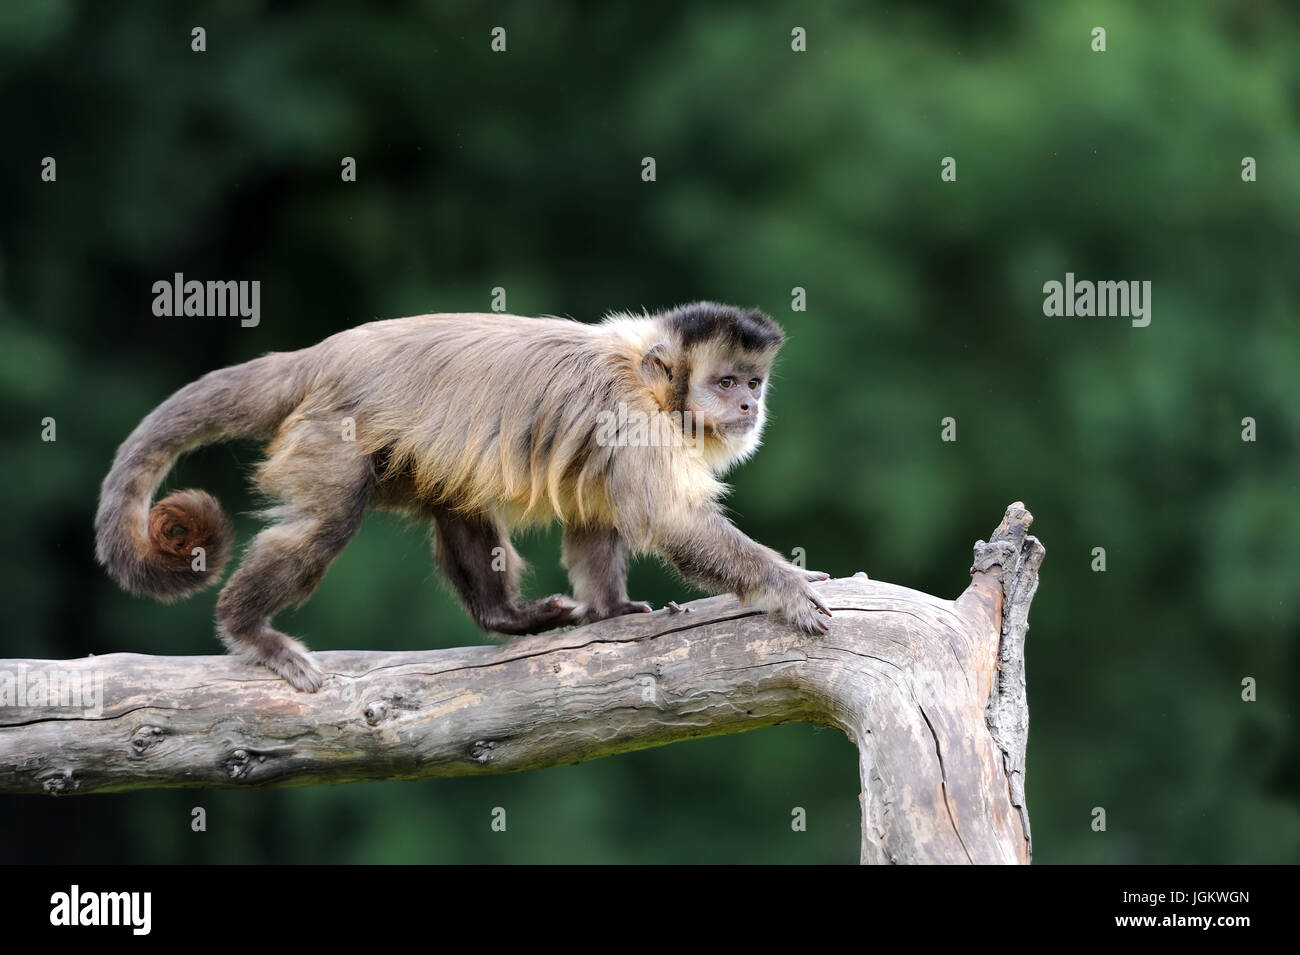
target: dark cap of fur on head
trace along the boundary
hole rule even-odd
[[[743,351],[760,352],[780,346],[786,337],[780,326],[767,315],[757,310],[734,307],[712,302],[702,301],[677,307],[663,314],[664,324],[678,335],[683,346],[689,348],[704,342],[719,341]]]

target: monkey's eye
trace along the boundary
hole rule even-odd
[[[749,381],[748,385],[751,390],[756,390],[761,383],[761,379],[757,378],[754,378]]]
[[[727,376],[719,380],[718,384],[723,390],[730,389],[735,383],[734,378]]]

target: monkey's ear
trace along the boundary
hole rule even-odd
[[[671,356],[667,345],[661,342],[654,345],[645,353],[641,361],[641,373],[649,383],[662,382],[671,382],[673,377]]]

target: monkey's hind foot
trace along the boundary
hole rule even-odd
[[[263,665],[301,692],[316,693],[324,683],[324,675],[312,662],[307,648],[299,642],[265,625],[259,632],[253,635],[236,635],[223,629],[220,636],[233,653],[253,663]]]
[[[324,681],[324,675],[310,660],[305,648],[295,641],[290,641],[293,646],[286,647],[262,663],[301,692],[312,693],[319,691]]]
[[[570,597],[562,594],[556,594],[521,605],[505,608],[482,622],[485,629],[509,635],[525,635],[538,633],[577,623],[585,612],[585,607]]]

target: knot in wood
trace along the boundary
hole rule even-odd
[[[231,779],[238,779],[243,777],[247,774],[250,764],[250,755],[247,751],[241,749],[233,751],[225,762],[225,767]]]
[[[79,784],[70,770],[60,770],[45,776],[42,780],[42,785],[46,793],[53,795],[62,795],[71,793],[76,791]]]
[[[131,747],[135,755],[139,756],[143,755],[162,741],[166,734],[162,727],[152,726],[143,726],[136,731],[131,740]]]

